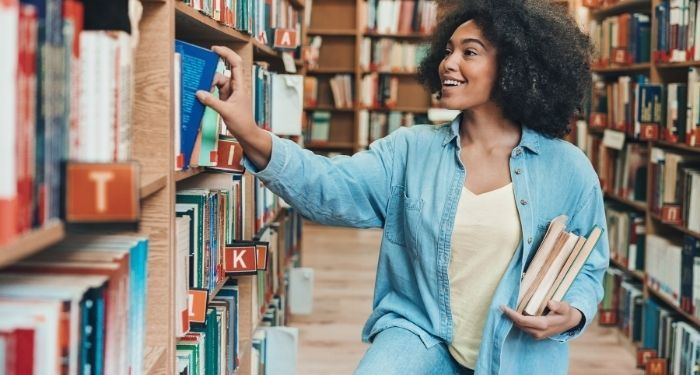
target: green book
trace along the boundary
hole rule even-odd
[[[202,166],[212,167],[217,165],[217,147],[220,131],[219,127],[220,121],[220,117],[218,113],[210,107],[206,107],[204,113],[201,124],[201,131],[199,147],[198,160],[197,165]],[[216,70],[216,72],[223,74],[225,70],[225,66],[222,60],[219,60]],[[212,93],[213,97],[219,99],[219,93],[217,88],[215,87]]]

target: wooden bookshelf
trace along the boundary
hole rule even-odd
[[[681,225],[665,222],[662,220],[661,216],[655,213],[650,213],[651,217],[658,223],[664,226],[675,229],[677,231],[695,238],[700,239],[700,233],[692,231],[685,227]]]
[[[605,198],[615,201],[635,210],[642,212],[646,212],[647,208],[646,202],[636,201],[621,197],[614,194],[609,193],[605,193]]]
[[[409,39],[421,41],[421,40],[425,40],[431,36],[423,33],[384,33],[371,31],[367,31],[363,33],[364,36],[376,38],[386,38],[405,39]]]
[[[606,74],[625,74],[639,72],[649,71],[651,68],[651,63],[639,63],[635,64],[603,67],[596,67],[591,69],[593,73]]]
[[[174,177],[175,181],[181,181],[198,175],[204,171],[204,168],[195,167],[187,170],[177,171],[174,172]]]
[[[46,224],[44,227],[33,230],[20,236],[8,245],[0,247],[0,267],[4,267],[17,261],[18,260],[36,253],[62,240],[65,235],[64,226],[61,221],[56,220]]]
[[[626,274],[638,280],[639,281],[644,282],[645,278],[645,276],[644,272],[635,270],[631,270],[624,265],[620,262],[616,260],[611,258],[610,260],[610,264],[614,265],[616,268],[622,271]]]
[[[686,62],[664,63],[655,63],[655,67],[659,69],[685,69],[689,67],[695,67],[700,66],[700,61],[686,61]]]
[[[416,76],[418,72],[400,71],[382,71],[370,70],[366,70],[361,73],[363,74],[370,74],[374,73],[381,74],[385,74],[397,76]]]
[[[209,17],[200,13],[184,3],[176,0],[175,4],[176,16],[175,21],[177,25],[175,37],[182,40],[194,42],[197,41],[205,41],[212,44],[221,43],[225,44],[236,43],[248,43],[251,38],[247,35],[230,27],[221,24]],[[161,31],[166,33],[166,30]]]
[[[612,5],[593,10],[590,15],[594,18],[604,18],[610,16],[628,12],[640,11],[650,13],[651,1],[647,0],[623,0]]]
[[[304,110],[311,111],[321,111],[342,112],[348,112],[352,113],[356,110],[353,108],[339,108],[328,106],[316,106],[314,107],[304,107]]]
[[[147,347],[145,352],[144,369],[144,373],[148,375],[153,374],[157,374],[163,370],[164,361],[166,357],[166,348],[163,346],[156,346],[154,347]]]
[[[218,283],[209,295],[209,302],[212,302],[219,292],[223,287],[228,280],[230,278],[226,277],[223,280]]]
[[[647,284],[645,284],[649,295],[654,297],[672,310],[673,310],[684,318],[688,322],[692,324],[696,329],[700,328],[700,319],[684,311],[671,300],[670,298],[659,292]]]
[[[651,142],[653,145],[658,147],[669,148],[680,151],[689,152],[700,153],[700,146],[691,146],[681,143],[675,143],[664,141],[659,140]]]
[[[141,176],[141,182],[140,193],[141,199],[146,199],[167,186],[168,179],[167,175]]]
[[[331,67],[319,67],[319,68],[307,70],[306,73],[309,74],[353,74],[355,73],[354,69],[342,69]]]
[[[357,33],[355,29],[319,29],[309,28],[307,31],[307,35],[333,36],[355,36]]]

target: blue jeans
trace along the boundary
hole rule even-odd
[[[355,371],[354,375],[424,375],[428,374],[463,375],[472,375],[473,371],[462,366],[453,359],[445,343],[439,343],[429,348],[427,348],[418,336],[406,329],[397,327],[393,327],[382,331],[376,335],[371,345],[363,357]]]

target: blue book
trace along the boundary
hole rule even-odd
[[[217,54],[209,50],[176,39],[175,44],[175,51],[181,55],[181,103],[180,107],[181,125],[181,150],[184,156],[184,169],[188,169],[205,107],[196,97],[197,90],[210,91],[219,59]]]

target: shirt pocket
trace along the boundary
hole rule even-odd
[[[406,195],[404,186],[393,186],[386,217],[386,221],[384,230],[387,240],[394,244],[404,247],[408,247],[417,250],[418,246],[418,231],[421,218],[421,212],[424,201],[420,198],[411,198]]]

